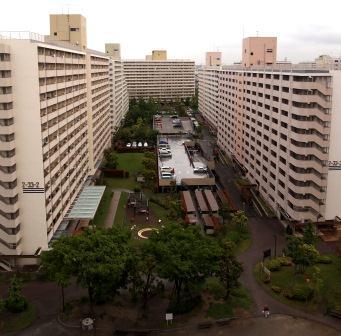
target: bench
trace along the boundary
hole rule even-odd
[[[341,319],[341,312],[334,310],[329,310],[328,309],[327,314],[333,317],[335,317]]]
[[[199,323],[198,326],[199,329],[205,329],[210,328],[214,325],[213,324],[212,322],[201,322],[203,323]]]
[[[234,317],[230,317],[232,318],[225,318],[216,320],[216,324],[220,326],[223,326],[229,324],[231,321],[237,319]]]

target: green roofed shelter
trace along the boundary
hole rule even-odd
[[[106,186],[85,186],[64,219],[69,220],[91,220],[94,218],[102,197],[104,193]]]

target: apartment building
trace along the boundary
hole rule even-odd
[[[8,256],[17,255],[32,256],[47,248],[88,179],[94,175],[102,160],[104,150],[110,146],[113,124],[112,95],[117,103],[121,100],[121,107],[115,122],[119,123],[124,111],[128,110],[128,97],[121,92],[125,86],[122,77],[123,67],[120,62],[118,68],[110,55],[85,48],[74,41],[59,40],[62,20],[58,20],[59,24],[57,32],[58,39],[54,40],[54,30],[46,37],[30,33],[12,33],[8,36],[0,35],[0,254]]]
[[[310,62],[301,62],[300,65],[306,67],[304,68],[317,69],[340,70],[341,70],[341,59],[339,56],[338,58],[329,56],[330,55],[320,55],[319,57],[314,60],[316,61]]]
[[[179,99],[183,99],[194,96],[195,90],[195,62],[188,60],[124,60],[123,63],[125,76],[129,95],[129,99],[136,98],[152,98],[167,101]]]
[[[221,66],[221,59],[222,53],[220,52],[206,52],[205,62],[205,66],[207,67],[212,66]]]
[[[210,126],[212,128],[216,130],[218,126],[218,115],[219,109],[218,100],[219,94],[218,87],[218,83],[219,69],[216,67],[206,67],[198,70],[198,110]]]
[[[89,152],[88,143],[89,139],[88,120],[86,55],[84,51],[52,45],[32,39],[30,35],[25,39],[13,39],[0,41],[1,48],[0,61],[1,76],[0,80],[1,122],[1,149],[0,168],[1,172],[0,253],[7,255],[32,255],[47,247],[49,242],[81,188],[89,173]]]
[[[341,210],[337,203],[338,195],[341,185],[341,171],[340,150],[341,136],[338,130],[341,124],[339,111],[341,102],[337,94],[341,87],[341,73],[337,71],[315,70],[277,70],[273,67],[266,70],[254,70],[232,67],[228,69],[216,70],[217,76],[212,76],[212,72],[206,69],[201,75],[207,77],[198,84],[216,80],[212,87],[218,86],[217,143],[239,166],[250,181],[280,217],[296,221],[317,221],[333,219],[341,215]],[[215,99],[215,95],[207,95],[199,86],[199,103],[202,99],[201,94],[207,99]],[[205,118],[215,118],[206,112]]]
[[[111,90],[109,79],[110,57],[103,53],[87,49],[86,57],[87,63],[87,84],[88,88],[87,93],[88,118],[89,134],[89,143],[90,169],[91,175],[94,175],[100,164],[103,158],[103,153],[106,148],[110,147],[111,143],[112,123],[110,100],[110,94]]]
[[[111,89],[111,103],[110,101],[112,124],[112,132],[114,133],[120,125],[122,121],[127,113],[129,109],[129,100],[127,86],[124,74],[123,67],[123,63],[121,59],[120,48],[120,44],[114,43],[109,43],[105,45],[106,54],[111,56],[110,63],[110,68],[109,72]]]

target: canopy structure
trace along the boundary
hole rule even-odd
[[[95,215],[100,202],[105,190],[106,186],[85,186],[68,213],[65,217],[66,220],[76,220],[74,219],[82,220],[80,219],[88,220],[92,220]]]

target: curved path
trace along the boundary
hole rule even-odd
[[[274,250],[275,234],[277,238],[277,254],[280,254],[284,245],[284,230],[282,225],[277,219],[250,218],[249,224],[252,235],[252,244],[250,248],[239,256],[239,260],[243,263],[244,271],[241,277],[241,281],[245,287],[249,290],[254,300],[253,313],[256,314],[260,314],[264,305],[269,306],[271,313],[286,314],[316,321],[329,325],[341,331],[341,321],[335,318],[318,313],[311,314],[296,309],[284,304],[270,296],[257,282],[253,275],[253,270],[256,264],[262,260],[262,255],[264,250],[271,248]]]

